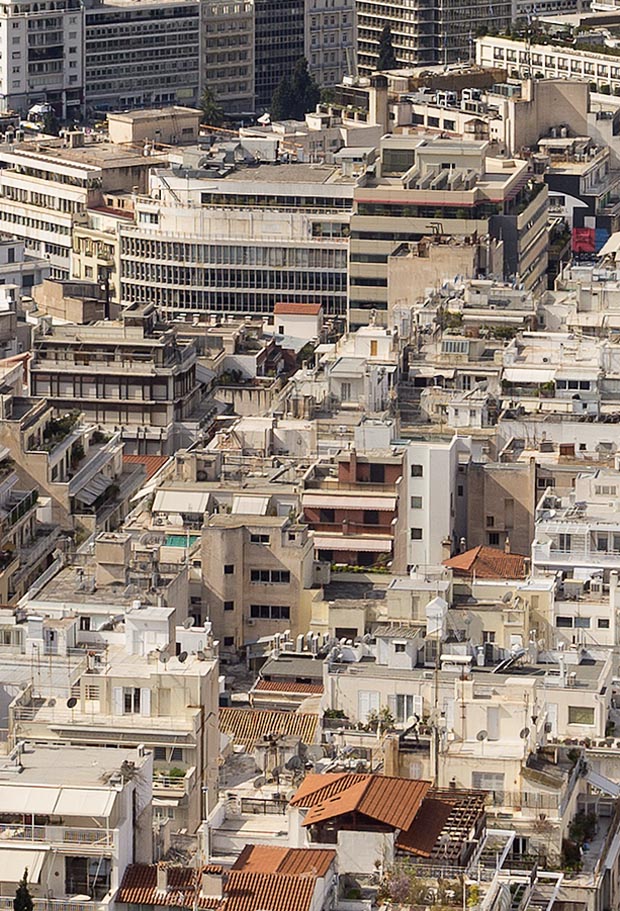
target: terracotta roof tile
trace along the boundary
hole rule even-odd
[[[276,692],[305,695],[312,694],[323,694],[323,685],[319,684],[300,683],[282,680],[282,681],[271,680],[271,681],[261,679],[256,682],[252,689],[254,691]]]
[[[274,911],[310,911],[316,885],[316,877],[311,875],[303,876],[274,873],[249,873],[241,871],[230,871],[225,888],[225,900],[222,905],[225,911]]]
[[[232,737],[235,744],[242,745],[248,752],[252,751],[256,743],[262,740],[265,735],[290,736],[299,737],[303,743],[308,745],[315,742],[318,724],[318,715],[285,711],[254,710],[234,708],[221,708],[219,712],[220,730]]]
[[[324,877],[336,858],[336,851],[332,849],[287,848],[278,846],[246,845],[231,869],[245,872],[266,873],[274,873],[290,875],[302,875],[307,876],[310,872],[319,877]]]
[[[321,310],[321,305],[313,303],[294,303],[280,302],[275,304],[273,313],[276,315],[301,315],[314,316],[318,315]]]
[[[193,868],[181,866],[170,866],[168,870],[169,889],[165,892],[157,890],[157,865],[134,864],[127,867],[119,890],[116,897],[116,903],[177,907],[182,908],[193,908],[196,899],[198,909],[216,909],[220,903],[218,899],[204,897],[200,894],[201,872]]]
[[[475,576],[481,579],[523,579],[527,576],[526,557],[518,554],[506,553],[502,550],[482,545],[443,561],[443,565],[453,569],[457,576]]]
[[[146,472],[146,481],[150,480],[169,460],[169,456],[145,455],[123,455],[123,462],[130,464],[144,464]]]
[[[399,829],[409,829],[430,787],[430,782],[377,775],[344,774],[332,776],[318,775],[308,775],[289,803],[309,809],[302,825],[306,826],[354,811]]]

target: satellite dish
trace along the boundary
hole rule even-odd
[[[524,740],[528,738],[530,734],[530,730],[528,727],[524,727],[520,732],[519,737]]]
[[[285,766],[287,770],[292,771],[299,771],[303,769],[304,765],[302,761],[298,755],[294,755],[287,761]]]
[[[488,738],[488,733],[486,730],[482,730],[477,733],[476,738],[480,743]]]
[[[66,704],[68,708],[72,709],[76,706],[78,701],[76,697],[71,697],[67,700]]]
[[[503,603],[508,603],[512,600],[513,596],[513,592],[509,591],[503,595],[502,600]]]
[[[262,787],[266,784],[266,778],[265,776],[261,776],[257,778],[256,778],[253,783],[254,788],[258,789]]]
[[[54,698],[50,698],[48,701],[48,706],[50,707],[54,707],[56,704],[56,699]]]
[[[195,618],[192,616],[190,616],[184,620],[182,625],[184,629],[189,629],[193,627],[195,622]]]
[[[161,653],[159,657],[160,662],[165,665],[169,662],[170,658],[170,655],[166,653]]]
[[[180,663],[184,663],[187,659],[188,655],[188,651],[182,651],[178,656],[178,660]]]

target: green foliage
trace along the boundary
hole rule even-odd
[[[579,811],[575,816],[570,826],[569,831],[570,839],[580,846],[587,842],[591,841],[596,832],[597,820],[596,813],[592,812],[586,814],[584,811]]]
[[[398,65],[393,46],[391,28],[388,22],[383,27],[379,40],[377,70],[382,71],[396,69]]]
[[[200,106],[205,122],[210,125],[219,126],[224,122],[224,112],[222,107],[212,89],[206,86],[200,100]]]
[[[273,96],[270,111],[272,121],[291,119],[302,121],[306,113],[314,111],[321,98],[321,92],[313,77],[309,73],[307,60],[302,57],[296,62],[292,75],[283,77]]]
[[[28,872],[28,868],[25,868],[24,873],[18,885],[13,903],[14,911],[33,911],[33,901],[28,888],[28,882],[27,878]]]
[[[42,124],[43,131],[45,134],[57,136],[60,130],[60,123],[54,111],[47,112],[43,115]]]
[[[388,707],[383,706],[378,711],[373,710],[368,713],[365,729],[371,731],[384,731],[393,730],[395,725],[395,720]]]

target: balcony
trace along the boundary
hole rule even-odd
[[[17,841],[30,843],[45,844],[58,848],[62,847],[66,848],[79,849],[79,853],[97,854],[103,851],[109,853],[115,846],[114,833],[103,829],[77,827],[58,825],[49,825],[43,826],[15,823],[0,823],[0,842]]]
[[[154,796],[163,797],[182,797],[190,793],[194,786],[196,778],[195,771],[195,766],[185,770],[173,767],[169,769],[154,769],[153,778],[153,790]]]
[[[38,499],[38,489],[33,489],[29,491],[22,491],[12,490],[8,503],[3,507],[8,510],[3,522],[5,529],[12,527],[34,507],[36,506]]]
[[[108,905],[101,905],[93,901],[58,900],[54,899],[45,899],[33,898],[33,911],[106,911]],[[0,911],[14,911],[14,896],[10,897],[0,896]]]

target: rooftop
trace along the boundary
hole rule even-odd
[[[464,576],[488,579],[524,579],[527,574],[527,558],[518,554],[507,553],[502,550],[483,545],[481,545],[444,561],[443,565],[453,570],[456,576]]]
[[[21,751],[19,760],[21,768],[16,772],[16,764],[7,759],[0,767],[0,778],[3,782],[10,782],[11,786],[22,786],[35,785],[73,787],[85,786],[90,787],[105,787],[113,774],[119,771],[124,763],[132,763],[140,767],[143,761],[135,749],[120,749],[109,750],[98,747],[35,745],[30,744]]]
[[[312,714],[240,708],[231,708],[221,708],[219,713],[220,731],[230,736],[235,744],[243,746],[247,752],[252,752],[255,746],[268,737],[276,738],[283,737],[299,737],[304,744],[314,743],[316,739],[319,716]]]

